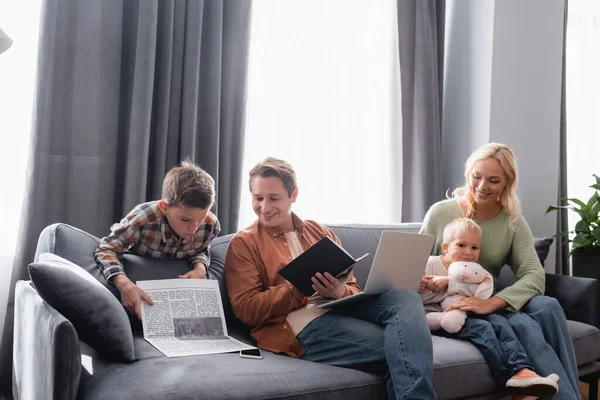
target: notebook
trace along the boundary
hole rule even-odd
[[[361,260],[369,254],[369,252],[356,259],[329,237],[325,236],[289,263],[279,271],[279,274],[291,283],[301,292],[306,296],[310,296],[316,292],[312,287],[312,282],[311,278],[318,272],[323,273],[327,272],[336,277],[342,275],[348,271],[353,265]]]

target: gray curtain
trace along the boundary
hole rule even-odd
[[[441,149],[441,127],[443,67],[445,0],[397,0],[397,10],[402,102],[402,154],[397,162],[401,163],[402,177],[402,209],[401,220],[405,222],[421,221],[430,205],[442,198]]]
[[[565,1],[564,18],[562,73],[561,98],[561,108],[559,149],[560,153],[559,158],[559,194],[558,204],[567,205],[565,201],[559,200],[563,197],[567,197],[567,153],[566,104],[566,44],[568,16],[568,1]],[[569,254],[569,247],[567,237],[559,237],[556,241],[556,274],[570,275]],[[557,232],[568,231],[568,213],[566,209],[562,209],[558,211],[557,226]]]
[[[14,286],[18,279],[27,279],[27,264],[32,261],[38,235],[46,225],[56,222],[66,222],[98,236],[108,233],[109,226],[138,203],[160,198],[162,180],[166,171],[188,156],[215,177],[218,196],[214,211],[219,217],[224,233],[235,232],[237,225],[244,123],[251,0],[196,0],[46,0],[42,8],[36,99],[26,195],[17,251],[13,268],[9,301],[0,351],[2,387],[4,393],[10,393]]]

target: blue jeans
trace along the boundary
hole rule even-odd
[[[581,399],[579,388],[578,373],[574,350],[564,311],[556,299],[546,296],[534,296],[518,313],[508,313],[507,318],[509,322],[526,351],[536,372],[540,375],[545,376],[552,373],[560,375],[559,392],[553,399],[557,400],[564,399]]]
[[[519,341],[516,334],[506,318],[500,314],[478,315],[469,313],[469,315],[460,331],[452,334],[444,331],[437,331],[436,334],[443,336],[471,342],[479,349],[488,364],[494,380],[499,386],[504,387],[509,378],[523,368],[533,368],[525,350]]]
[[[431,337],[420,297],[416,292],[402,289],[388,291],[380,295],[366,300],[358,309],[335,311],[331,311],[311,321],[296,337],[306,350],[302,358],[306,360],[382,374],[385,380],[389,399],[433,400],[437,398],[433,388],[433,349]]]

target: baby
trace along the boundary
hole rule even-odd
[[[469,315],[462,329],[456,333],[449,333],[442,330],[435,331],[434,334],[470,341],[481,351],[489,366],[495,381],[500,385],[505,385],[515,400],[532,400],[541,397],[553,397],[558,391],[558,375],[552,374],[546,377],[542,377],[535,373],[531,363],[524,349],[506,318],[498,313],[493,313],[486,315]],[[481,230],[478,224],[467,218],[457,218],[444,227],[442,249],[444,254],[440,256],[430,256],[419,289],[427,313],[441,310],[440,302],[445,298],[449,280],[448,269],[451,263],[459,261],[476,262],[479,257],[481,242]]]

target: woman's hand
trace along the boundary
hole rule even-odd
[[[447,288],[449,283],[449,277],[445,276],[432,276],[431,279],[428,284],[427,289],[428,289],[434,292],[439,292]]]
[[[325,297],[335,299],[339,299],[344,296],[346,289],[346,283],[353,277],[352,268],[347,273],[337,278],[325,271],[325,274],[317,273],[311,278],[313,283],[312,288],[319,294]]]
[[[504,300],[496,296],[483,300],[473,297],[465,298],[450,306],[445,311],[457,310],[468,311],[483,315],[489,314],[499,309],[507,307],[508,303]]]

